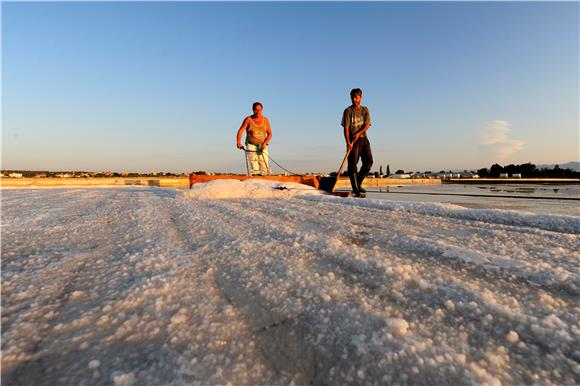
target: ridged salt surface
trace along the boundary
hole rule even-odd
[[[327,196],[305,186],[267,182],[226,180],[197,185],[190,192],[153,188],[2,190],[2,385],[444,385],[574,385],[580,382],[580,290],[579,217],[535,215],[521,212],[467,209],[447,204],[362,200]]]

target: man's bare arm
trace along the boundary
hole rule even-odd
[[[368,123],[369,122],[365,123],[360,131],[356,133],[355,137],[353,139],[353,143],[357,141],[355,140],[359,140],[357,139],[368,130],[371,125],[372,124]]]
[[[266,136],[265,140],[263,144],[263,147],[266,147],[270,141],[272,137],[272,132],[269,121],[267,118],[265,118],[266,122]]]
[[[249,122],[250,117],[246,117],[244,120],[237,133],[237,148],[239,149],[243,149],[244,147],[241,143],[242,138],[243,134],[247,127]]]

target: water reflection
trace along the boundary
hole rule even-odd
[[[367,189],[367,198],[401,201],[430,202],[447,203],[475,209],[492,209],[515,210],[541,214],[551,214],[580,216],[580,185],[569,185],[547,186],[539,185],[529,186],[465,185],[417,185],[391,186],[372,189]]]

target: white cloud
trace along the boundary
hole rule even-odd
[[[492,157],[494,162],[499,161],[504,161],[509,156],[517,152],[521,151],[527,142],[524,140],[518,140],[507,138],[512,128],[509,122],[502,120],[494,120],[496,121],[487,122],[483,125],[480,137],[480,144],[487,153]]]

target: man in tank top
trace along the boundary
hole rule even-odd
[[[255,102],[252,107],[253,115],[249,116],[245,118],[237,133],[237,148],[246,150],[247,163],[250,165],[249,171],[250,175],[270,175],[268,160],[268,151],[267,146],[272,137],[272,133],[269,121],[266,117],[262,115],[263,105],[259,102]],[[244,131],[246,132],[245,148],[241,142]]]
[[[352,105],[344,110],[341,124],[344,128],[344,136],[346,141],[347,151],[350,150],[348,161],[348,172],[351,184],[354,197],[364,197],[365,190],[362,186],[364,180],[371,168],[373,161],[370,143],[367,137],[366,132],[371,125],[370,114],[368,108],[360,105],[362,98],[362,91],[357,88],[350,91]],[[357,173],[357,166],[359,159],[363,159],[361,168]]]

